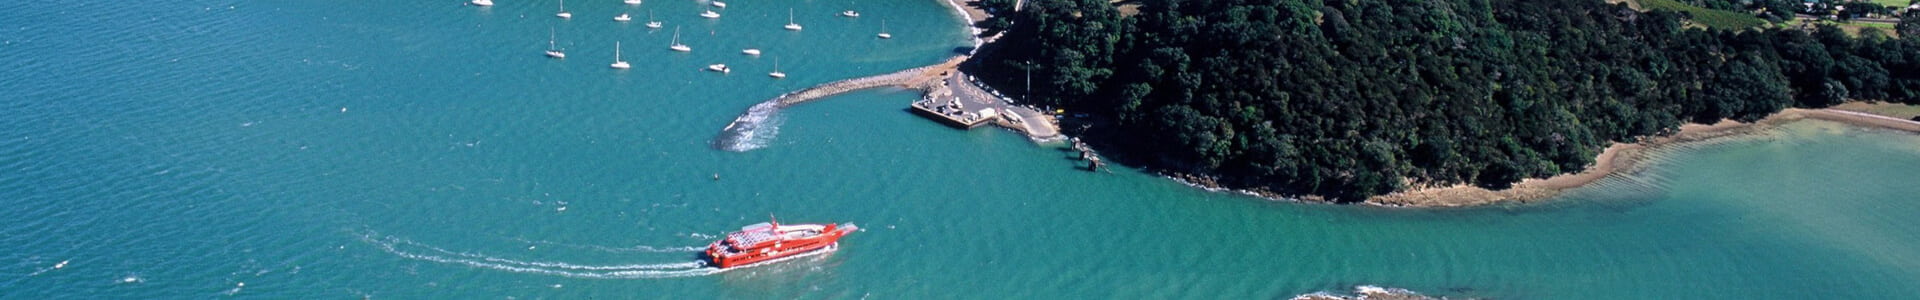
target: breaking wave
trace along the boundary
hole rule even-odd
[[[779,126],[783,118],[779,117],[778,113],[781,107],[780,100],[783,96],[754,105],[728,125],[713,142],[714,147],[725,151],[743,152],[766,147],[779,132]]]

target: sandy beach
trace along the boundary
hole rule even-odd
[[[1852,125],[1892,129],[1920,133],[1920,122],[1904,119],[1855,111],[1896,110],[1912,109],[1912,106],[1893,104],[1871,104],[1856,101],[1839,107],[1850,109],[1787,109],[1759,121],[1751,123],[1724,121],[1714,124],[1688,124],[1681,126],[1679,133],[1639,143],[1614,143],[1595,158],[1595,163],[1579,173],[1567,174],[1541,179],[1527,179],[1506,190],[1493,190],[1467,185],[1432,187],[1417,187],[1401,192],[1378,196],[1368,199],[1367,204],[1402,207],[1452,207],[1482,205],[1506,201],[1526,202],[1549,198],[1564,190],[1583,186],[1613,174],[1633,172],[1648,150],[1674,144],[1705,141],[1760,132],[1781,124],[1808,119],[1824,120]]]

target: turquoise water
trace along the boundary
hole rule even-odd
[[[1421,210],[1287,203],[1202,191],[1124,169],[1108,175],[1077,171],[1067,152],[1034,145],[1004,130],[955,131],[904,112],[914,92],[874,89],[791,108],[768,122],[779,132],[748,152],[718,151],[709,143],[725,124],[754,103],[811,84],[938,62],[968,41],[947,8],[934,1],[735,1],[718,22],[698,19],[699,2],[660,0],[632,8],[613,1],[570,1],[571,22],[552,18],[556,3],[502,0],[492,8],[467,7],[459,1],[407,2],[367,1],[9,2],[0,8],[0,112],[0,286],[0,298],[422,298],[972,298],[1270,298],[1370,284],[1455,296],[1537,299],[1882,297],[1919,294],[1920,240],[1920,187],[1909,183],[1920,170],[1920,136],[1813,122],[1794,123],[1773,135],[1665,150],[1659,163],[1634,176],[1620,176],[1541,204]],[[848,237],[836,253],[718,274],[694,265],[694,248],[733,228],[761,221],[770,213],[788,222],[856,222],[867,230]],[[550,25],[571,57],[563,61],[540,57]],[[613,40],[624,41],[632,71],[609,70]],[[695,53],[671,53],[664,48],[676,24]],[[797,9],[804,32],[781,31],[788,5]],[[649,9],[669,27],[655,32],[641,26]],[[697,71],[711,62],[735,66],[731,76]],[[787,80],[765,78],[776,55]],[[872,39],[883,17],[895,40]],[[745,46],[767,50],[758,60],[737,54]],[[624,10],[637,22],[617,25],[608,18]],[[833,15],[851,6],[863,11],[857,20]]]

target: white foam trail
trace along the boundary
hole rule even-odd
[[[697,252],[705,249],[705,246],[663,247],[644,245],[639,245],[627,247],[613,247],[597,245],[590,245],[574,244],[546,241],[535,241],[523,239],[517,239],[520,241],[534,244],[549,245],[580,249],[589,249],[603,252],[618,253],[670,253]]]
[[[648,269],[671,269],[694,268],[704,266],[704,263],[698,261],[662,264],[596,265],[581,265],[559,262],[523,261],[495,257],[479,254],[453,251],[405,240],[390,237],[383,247],[405,252],[402,248],[406,247],[421,248],[425,250],[442,254],[456,256],[461,259],[469,259],[501,264],[535,267],[583,270],[625,270]]]
[[[386,252],[406,258],[514,272],[551,275],[580,278],[612,279],[659,278],[701,276],[717,273],[722,269],[708,267],[704,261],[694,261],[671,263],[612,265],[582,265],[560,262],[523,261],[489,256],[480,254],[452,251],[394,237],[376,238],[370,234],[362,237],[369,243]],[[421,251],[408,251],[416,248]]]
[[[754,105],[725,128],[719,137],[715,139],[714,146],[723,150],[739,152],[743,152],[766,147],[778,133],[780,120],[778,113],[781,107],[780,101],[784,96]]]

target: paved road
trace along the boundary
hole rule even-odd
[[[967,107],[989,107],[997,109],[1008,115],[1004,116],[1017,121],[1013,121],[1031,138],[1042,140],[1052,140],[1060,137],[1059,130],[1051,118],[1043,112],[1020,106],[1012,105],[971,83],[966,80],[966,75],[961,72],[954,72],[944,80],[946,85]]]

